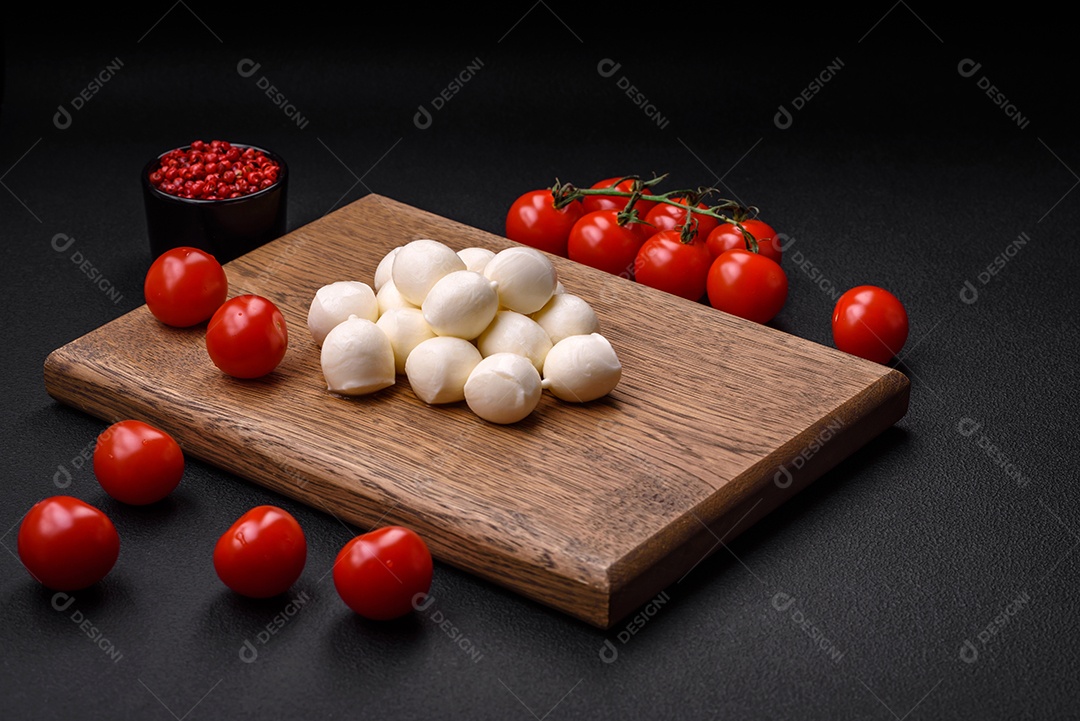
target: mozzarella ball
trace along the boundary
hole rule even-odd
[[[465,263],[468,270],[482,273],[484,268],[490,260],[496,253],[490,249],[479,247],[469,247],[458,251],[458,255]]]
[[[548,257],[538,250],[526,247],[512,247],[499,252],[485,265],[484,276],[498,283],[498,291],[501,305],[506,309],[528,315],[541,309],[554,294],[558,281],[556,270]]]
[[[616,387],[621,379],[621,364],[616,353],[608,340],[597,332],[587,335],[569,336],[555,344],[547,354],[543,368],[543,386],[561,400],[573,402],[588,402],[608,394]]]
[[[421,342],[435,337],[435,333],[431,329],[424,317],[421,310],[414,307],[391,308],[381,315],[376,324],[387,336],[393,349],[395,362],[395,370],[397,374],[404,374],[406,360],[411,351]]]
[[[513,353],[497,353],[483,359],[473,370],[464,386],[465,400],[472,411],[485,420],[500,424],[516,423],[531,414],[538,404],[542,394],[541,376],[534,366],[526,357]]]
[[[414,305],[421,306],[430,288],[442,277],[454,271],[467,269],[463,260],[448,246],[438,241],[430,239],[419,239],[402,246],[395,256],[391,271],[391,278],[402,296]]]
[[[556,293],[542,309],[531,316],[547,333],[553,344],[571,335],[587,335],[601,330],[597,314],[586,301],[578,296],[567,293]]]
[[[307,321],[309,329],[316,344],[321,346],[330,330],[353,315],[373,321],[378,318],[378,303],[374,292],[370,286],[365,283],[357,281],[336,281],[320,288],[316,293],[309,308]]]
[[[414,393],[420,400],[432,405],[458,402],[465,399],[464,385],[473,369],[482,359],[480,353],[472,343],[467,340],[450,336],[439,336],[420,342],[408,355],[405,365],[405,373]]]
[[[392,280],[387,280],[377,292],[376,297],[380,316],[392,309],[399,308],[418,308],[402,296],[395,285]]]
[[[441,336],[453,336],[469,340],[476,338],[490,324],[499,308],[499,299],[495,283],[475,271],[461,270],[452,272],[442,277],[431,287],[421,306],[424,317],[435,333]]]
[[[372,393],[395,384],[394,352],[390,341],[384,332],[371,320],[352,316],[332,329],[327,335],[321,348],[321,363],[328,390],[335,393],[352,396]]]
[[[374,276],[374,290],[377,292],[382,289],[383,285],[387,282],[392,279],[392,268],[394,260],[401,247],[394,248],[381,259],[376,269]]]
[[[513,311],[500,310],[491,323],[477,339],[477,346],[482,356],[486,357],[502,352],[509,352],[524,356],[534,365],[538,372],[542,370],[545,357],[553,345],[547,333],[538,323],[527,316]]]

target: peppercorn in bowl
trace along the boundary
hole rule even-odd
[[[154,258],[171,248],[182,246],[196,247],[210,253],[223,263],[236,258],[284,234],[286,227],[288,168],[281,156],[265,148],[219,140],[197,141],[166,151],[146,164],[141,176],[150,250]]]

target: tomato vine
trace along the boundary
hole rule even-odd
[[[625,207],[619,214],[619,224],[646,223],[638,212],[637,203],[645,197],[649,203],[660,203],[674,205],[690,213],[681,228],[683,242],[690,242],[696,233],[697,216],[707,216],[736,227],[743,236],[748,251],[759,253],[758,240],[744,225],[745,221],[755,218],[760,210],[755,206],[746,206],[734,200],[721,198],[715,204],[698,207],[709,196],[721,192],[713,186],[677,189],[658,194],[652,189],[667,178],[666,174],[646,180],[635,175],[623,176],[609,188],[582,188],[572,183],[556,180],[550,188],[556,210],[560,210],[575,202],[590,196],[624,197],[628,199]],[[632,181],[630,191],[619,190],[616,186],[627,180]]]

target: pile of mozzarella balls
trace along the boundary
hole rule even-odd
[[[329,392],[345,396],[370,394],[394,385],[399,375],[405,375],[415,395],[430,406],[464,401],[477,416],[497,424],[517,423],[537,408],[544,389],[563,401],[582,403],[610,394],[621,379],[621,364],[610,342],[600,332],[598,317],[586,300],[565,291],[549,258],[538,250],[520,245],[497,252],[475,246],[456,251],[443,242],[427,238],[414,240],[389,252],[378,265],[373,285],[344,279],[319,288],[309,308],[308,326],[314,340],[321,348],[321,366]]]

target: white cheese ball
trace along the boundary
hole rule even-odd
[[[384,284],[392,279],[392,268],[394,260],[401,247],[394,248],[381,259],[376,269],[374,276],[374,290],[377,292],[381,290]]]
[[[352,316],[332,329],[327,335],[321,348],[321,363],[328,390],[334,393],[351,396],[369,394],[393,385],[396,379],[393,348],[386,334],[371,320]]]
[[[621,379],[621,364],[610,342],[598,332],[587,335],[570,336],[556,343],[548,353],[543,368],[543,386],[561,400],[572,402],[588,402],[608,394],[616,387]]]
[[[495,252],[489,249],[480,247],[469,247],[458,251],[458,255],[465,263],[468,270],[482,273],[488,262],[495,256]]]
[[[545,358],[553,345],[547,333],[536,321],[525,315],[512,311],[500,310],[491,323],[477,339],[477,346],[482,356],[487,357],[504,351],[524,356],[532,363],[538,372],[542,371]]]
[[[541,310],[531,316],[547,333],[553,344],[573,335],[587,335],[600,331],[599,320],[595,312],[588,302],[576,295],[567,293],[556,293]]]
[[[380,316],[392,309],[399,308],[418,308],[402,296],[395,285],[392,280],[387,280],[377,292],[376,297]]]
[[[434,332],[441,336],[453,336],[469,340],[476,339],[492,321],[499,307],[499,299],[495,284],[479,273],[467,269],[449,273],[438,280],[430,289],[421,306],[424,317]]]
[[[420,343],[436,336],[425,319],[421,310],[415,307],[391,308],[381,315],[376,324],[387,336],[390,341],[394,352],[396,374],[404,374],[406,360],[411,351]]]
[[[309,329],[316,344],[321,346],[326,336],[333,328],[353,315],[373,321],[377,320],[379,312],[377,299],[372,288],[365,283],[357,281],[337,281],[321,287],[316,293],[310,305],[307,320]]]
[[[419,343],[408,355],[405,365],[405,373],[415,395],[421,400],[431,405],[457,402],[465,399],[464,386],[471,372],[482,359],[479,351],[470,341],[450,336],[438,336]]]
[[[499,424],[512,424],[524,419],[536,409],[542,394],[541,375],[526,357],[513,353],[497,353],[483,359],[473,370],[464,386],[465,400],[472,411],[484,420]]]
[[[528,315],[541,309],[548,301],[554,293],[558,282],[557,273],[549,258],[537,249],[525,247],[513,247],[498,252],[485,266],[484,275],[497,283],[501,305],[506,309]]]
[[[445,244],[432,239],[417,239],[401,247],[394,259],[391,272],[391,277],[401,295],[413,305],[421,306],[430,288],[440,279],[453,271],[466,270],[465,264],[453,249]]]

